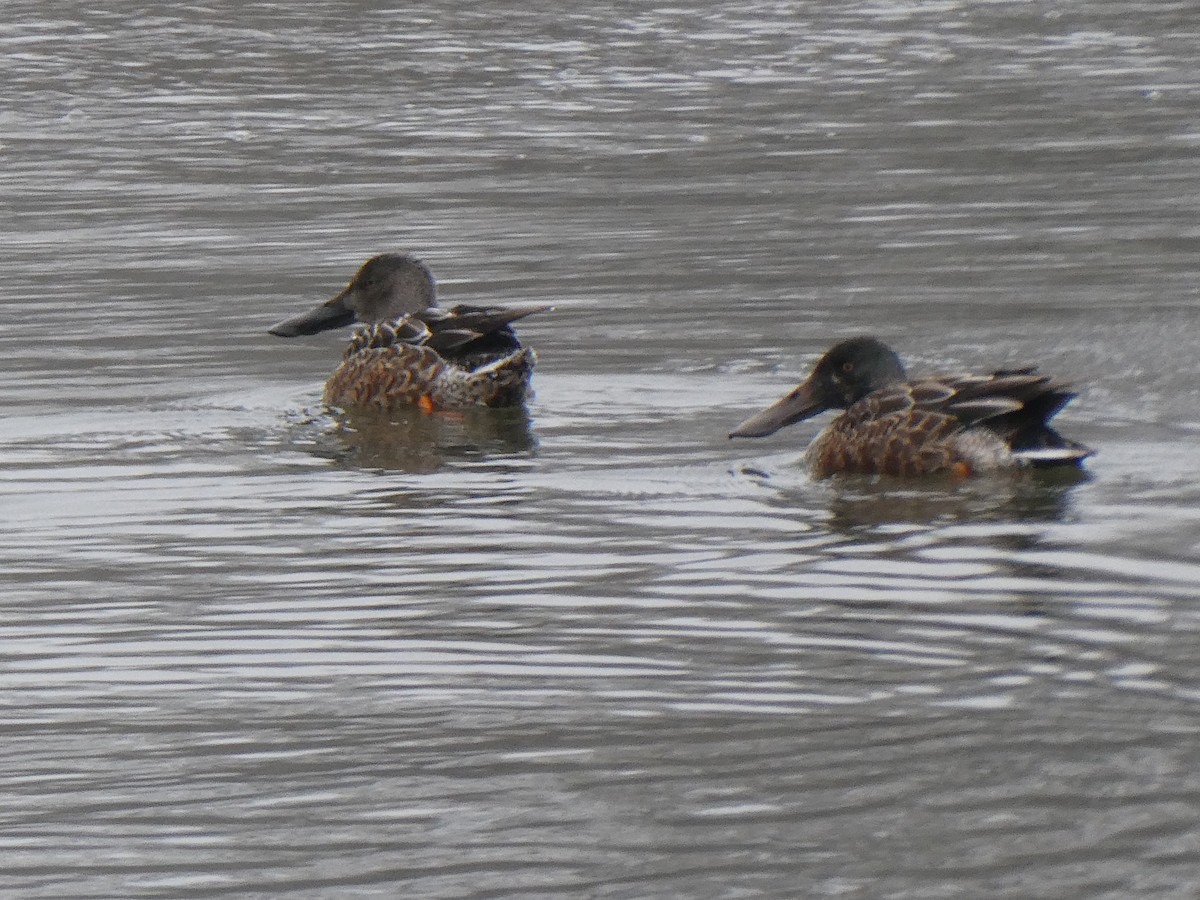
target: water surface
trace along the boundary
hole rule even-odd
[[[397,896],[448,897],[1193,897],[1200,882],[1198,587],[1200,580],[1200,332],[1197,321],[1197,29],[1190,5],[1090,2],[1075,4],[754,3],[704,10],[620,1],[576,12],[548,6],[435,6],[407,15],[350,5],[144,10],[17,4],[0,34],[8,103],[0,115],[4,249],[0,456],[4,741],[0,749],[0,891],[19,897]],[[854,479],[814,484],[796,462],[811,424],[760,442],[728,442],[728,428],[787,388],[837,338],[870,331],[893,343],[914,370],[1037,363],[1080,386],[1061,427],[1099,451],[1083,481],[1048,477],[908,485]],[[338,290],[366,255],[400,247],[419,253],[437,273],[444,302],[554,303],[519,329],[541,355],[528,414],[347,419],[318,403],[345,334],[281,342],[264,329]]]

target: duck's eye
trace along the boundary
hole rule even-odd
[[[847,361],[842,364],[841,369],[844,373],[849,374],[854,371],[854,363],[850,361]]]

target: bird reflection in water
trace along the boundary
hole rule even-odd
[[[829,502],[830,526],[838,530],[872,529],[881,525],[929,525],[959,523],[1050,523],[1062,521],[1069,513],[1073,488],[1091,479],[1084,470],[1059,468],[1052,470],[1031,470],[964,482],[951,477],[928,479],[924,484],[894,483],[889,479],[847,478],[838,484]]]
[[[347,467],[426,474],[434,472],[450,461],[528,454],[536,447],[529,415],[523,404],[500,409],[473,408],[462,411],[428,413],[418,408],[397,408],[388,412],[335,410],[332,425],[314,445],[313,452]]]
[[[1074,489],[1091,481],[1089,472],[1076,468],[1035,469],[1001,473],[965,481],[952,475],[926,477],[917,481],[885,476],[842,475],[823,482],[813,482],[805,469],[798,465],[766,470],[744,466],[737,474],[776,492],[767,502],[772,506],[795,510],[806,516],[822,518],[830,530],[858,533],[873,531],[881,526],[924,526],[957,523],[1055,523],[1069,517]]]

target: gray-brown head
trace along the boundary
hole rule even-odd
[[[414,256],[404,253],[386,253],[371,258],[360,267],[345,289],[328,301],[311,310],[280,322],[270,328],[269,333],[283,337],[308,335],[354,323],[368,324],[389,321],[436,305],[435,280],[428,268]]]
[[[800,385],[771,405],[742,422],[729,437],[759,437],[771,434],[783,427],[810,418],[825,410],[846,408],[869,394],[886,386],[904,380],[905,370],[897,354],[877,339],[865,336],[845,340],[835,345],[818,361],[809,377]]]

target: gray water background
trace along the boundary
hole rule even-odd
[[[1200,22],[1191,3],[985,2],[449,4],[436,0],[415,11],[333,1],[309,6],[8,3],[0,30],[0,311],[0,716],[0,894],[15,897],[1195,897],[1200,890],[1200,464],[1200,186]],[[1080,387],[1061,428],[1098,450],[1086,478],[916,484],[810,481],[796,461],[814,423],[761,442],[728,442],[729,427],[791,386],[834,339],[870,331],[891,342],[915,370],[1038,364]],[[443,302],[554,303],[519,329],[540,356],[529,416],[350,421],[319,406],[320,387],[347,335],[283,342],[264,333],[271,323],[334,293],[368,254],[399,247],[419,253],[437,273]]]

